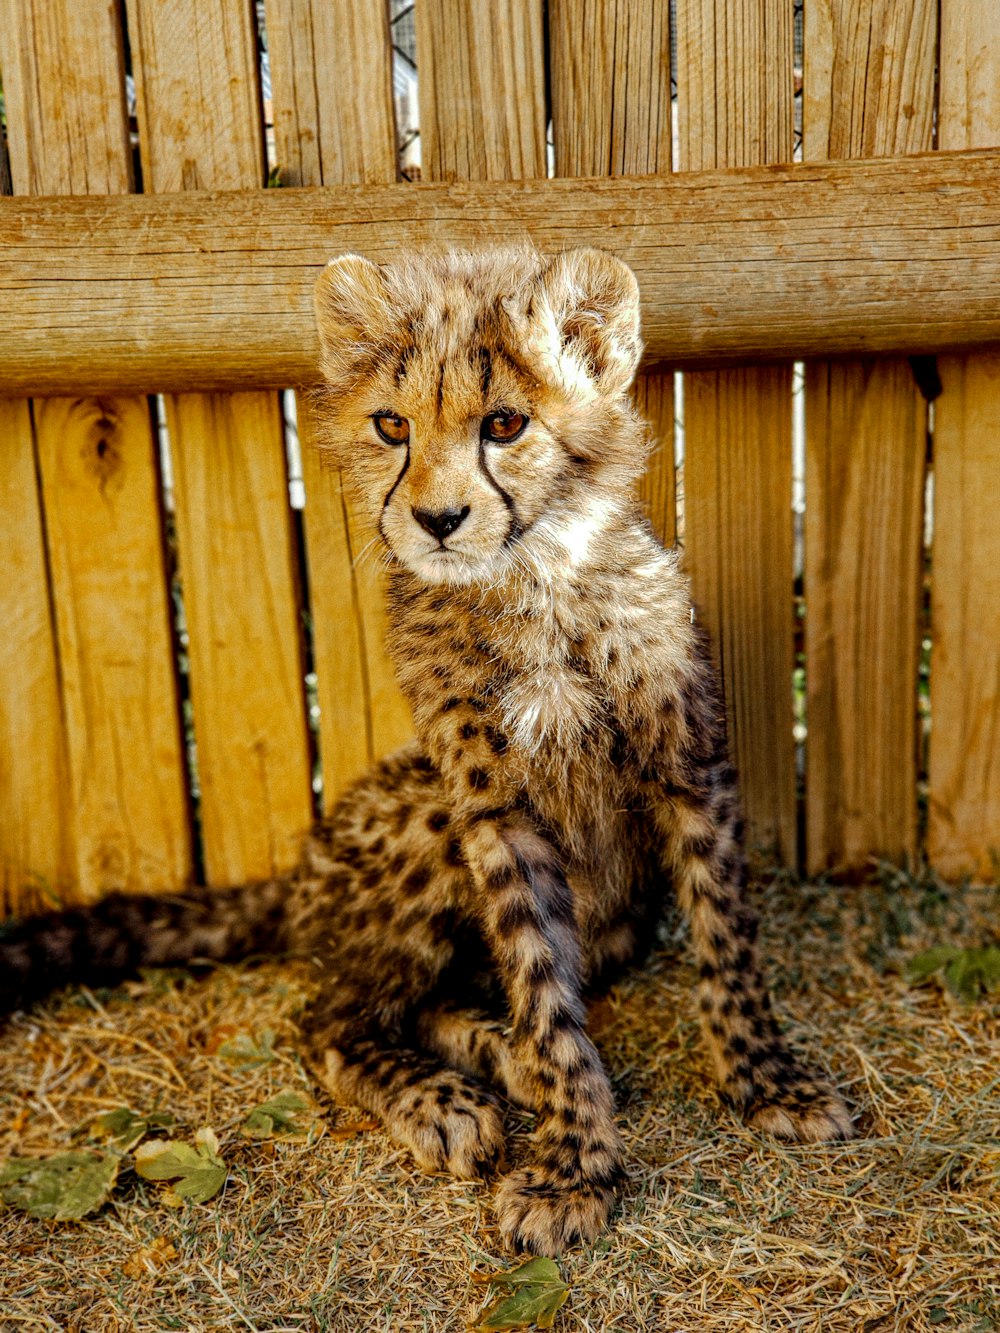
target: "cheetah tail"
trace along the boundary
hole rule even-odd
[[[275,952],[285,947],[284,904],[288,889],[281,881],[270,881],[222,891],[195,890],[183,896],[159,897],[113,894],[91,905],[0,924],[0,1015],[26,1006],[59,987],[72,983],[95,985],[113,984],[142,967],[234,958],[254,952]]]

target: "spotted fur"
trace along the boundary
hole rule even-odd
[[[537,1113],[532,1161],[502,1179],[496,1200],[501,1229],[514,1246],[549,1254],[594,1237],[608,1219],[622,1180],[622,1153],[609,1081],[586,1030],[584,996],[646,950],[666,894],[673,891],[689,921],[700,972],[699,1009],[721,1093],[750,1122],[780,1137],[814,1141],[850,1135],[850,1116],[834,1091],[794,1061],[778,1029],[758,963],[734,773],[727,751],[722,703],[676,557],[658,545],[631,498],[647,440],[626,396],[639,357],[638,296],[631,271],[601,252],[577,251],[545,261],[526,251],[450,255],[379,267],[354,255],[331,262],[317,286],[317,309],[327,390],[320,404],[328,450],[346,474],[389,563],[389,646],[416,723],[417,739],[358,782],[308,840],[300,868],[290,880],[179,900],[112,899],[88,909],[23,924],[0,945],[0,983],[10,1008],[71,975],[114,977],[134,964],[290,946],[316,957],[324,982],[305,1024],[305,1051],[318,1077],[336,1096],[371,1108],[424,1167],[472,1178],[503,1161],[503,1098]],[[493,414],[524,429],[509,444],[492,442],[483,423]]]

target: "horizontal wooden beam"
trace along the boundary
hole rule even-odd
[[[4,199],[0,203],[0,389],[8,394],[231,388],[305,383],[315,379],[316,344],[311,307],[312,280],[328,257],[351,249],[383,262],[421,247],[467,247],[529,239],[544,252],[582,244],[612,249],[634,267],[643,291],[647,362],[697,367],[736,361],[886,352],[921,353],[1000,343],[1000,150],[635,178],[490,183],[416,184],[150,196]]]

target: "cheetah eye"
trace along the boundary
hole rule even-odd
[[[522,413],[499,411],[484,417],[481,424],[480,436],[482,440],[498,443],[510,443],[520,437],[528,423],[528,417]]]
[[[372,418],[377,432],[382,439],[391,445],[401,445],[408,442],[410,433],[409,420],[390,413],[375,413]]]

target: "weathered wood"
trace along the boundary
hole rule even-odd
[[[896,361],[807,367],[806,615],[808,751],[807,782],[807,852],[810,871],[864,865],[874,854],[896,859],[913,852],[916,834],[916,690],[919,610],[918,583],[926,426],[925,403],[914,391],[909,365]]]
[[[997,498],[1000,485],[1000,355],[942,358],[938,361],[943,391],[935,405],[931,708],[928,851],[933,866],[948,878],[969,874],[981,879],[996,879],[1000,857],[1000,523],[997,519]],[[938,142],[942,150],[1000,145],[1000,8],[986,0],[971,4],[941,0]]]
[[[329,810],[348,783],[365,771],[374,759],[396,748],[412,734],[412,721],[386,653],[384,631],[385,617],[381,551],[366,524],[354,522],[338,471],[325,467],[315,447],[310,398],[298,395],[298,419],[306,494],[305,522],[318,698],[324,806]],[[283,179],[293,184],[330,185],[362,181],[393,182],[396,178],[396,142],[391,90],[391,56],[385,0],[266,0],[277,154]]]
[[[82,378],[99,390],[291,384],[314,380],[317,350],[310,296],[317,271],[331,255],[355,249],[383,262],[419,246],[482,245],[528,237],[545,252],[585,243],[610,248],[634,266],[643,290],[648,364],[708,365],[739,360],[956,349],[1000,343],[1000,151],[896,160],[764,168],[667,177],[370,186],[106,199],[0,199],[0,391],[70,391]]]
[[[298,620],[298,605],[281,415],[274,394],[181,395],[167,399],[167,418],[176,479],[175,497],[181,574],[188,630],[206,876],[210,884],[236,883],[282,871],[296,861],[299,838],[311,819],[310,770]],[[252,7],[215,0],[128,0],[129,28],[135,66],[144,186],[154,191],[205,186],[232,189],[263,184],[263,143]]]
[[[263,185],[264,142],[252,5],[222,0],[126,0],[135,82],[138,126],[144,190],[160,193],[209,189],[238,189]]]
[[[4,628],[0,639],[0,916],[53,908],[73,892],[73,853],[67,796],[65,734],[61,712],[44,543],[29,402],[0,399],[0,444],[4,462],[0,472],[0,530],[3,534],[3,577],[0,581],[0,614]]]
[[[285,463],[281,447],[282,422],[277,397],[270,393],[186,396],[167,398],[167,417],[175,470],[180,565],[190,643],[191,685],[201,793],[201,815],[206,875],[211,884],[237,883],[287,868],[297,859],[300,837],[310,821],[309,768]]]
[[[889,360],[806,368],[807,490],[805,583],[807,668],[807,864],[810,871],[864,865],[874,854],[900,861],[916,852],[918,601],[927,409],[905,362]],[[861,5],[854,0],[832,0],[806,9],[804,143],[806,156],[860,156],[867,152],[911,152],[932,146],[937,0],[879,0]]]
[[[146,398],[74,398],[35,404],[33,419],[51,585],[51,621],[58,647],[61,708],[40,724],[47,739],[61,720],[66,732],[58,769],[62,774],[62,838],[69,848],[62,899],[88,899],[111,890],[178,890],[191,876],[191,856],[153,434]],[[19,5],[0,3],[0,38],[14,185],[21,192],[123,193],[132,183],[118,11],[104,0],[37,0]],[[36,769],[50,761],[44,748],[25,745],[19,763]],[[51,705],[42,690],[36,700],[21,700],[25,735],[33,708]],[[66,79],[84,46],[91,51],[85,73]],[[20,595],[47,601],[48,591],[42,582]],[[52,816],[42,808],[29,816],[51,830]],[[25,882],[35,880],[39,867],[25,865]]]
[[[191,846],[155,462],[155,442],[146,398],[82,399],[55,398],[35,403],[35,420],[69,756],[68,795],[75,829],[76,887],[87,899],[114,890],[175,892],[191,878]]]
[[[669,4],[663,0],[553,0],[548,11],[556,173],[563,176],[630,175],[670,171],[671,159]],[[640,374],[634,389],[635,404],[652,427],[653,446],[640,487],[641,498],[659,537],[669,545],[676,537],[673,376],[672,370]]]
[[[656,371],[639,374],[633,389],[634,402],[641,417],[649,423],[651,444],[644,472],[639,483],[640,500],[658,538],[666,546],[672,546],[677,540],[677,484],[674,453],[675,416],[674,377],[671,371]]]
[[[131,189],[131,154],[129,146],[121,36],[117,6],[107,0],[0,0],[0,53],[13,190],[20,195],[119,194]]]
[[[391,54],[387,4],[382,0],[265,0],[276,155],[283,186],[329,185],[390,182],[396,179],[396,134],[391,85]]]
[[[791,459],[791,365],[774,367],[690,374],[685,379],[685,549],[696,605],[711,636],[721,670],[750,843],[792,866],[798,857],[791,683],[793,668]],[[793,94],[792,9],[784,0],[752,0],[733,9],[725,0],[685,0],[677,7],[679,170],[789,162],[793,153]]]
[[[516,180],[545,176],[545,77],[541,0],[423,0],[415,9],[420,117],[422,175],[430,180]]]

